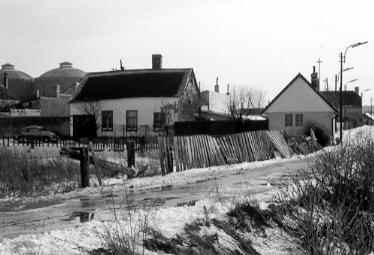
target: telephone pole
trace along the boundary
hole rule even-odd
[[[320,81],[320,65],[322,62],[323,61],[319,58],[317,61],[318,65],[318,78]]]

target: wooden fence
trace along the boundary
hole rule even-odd
[[[274,157],[274,152],[278,152],[283,157],[290,157],[291,151],[283,134],[282,131],[255,131],[214,137],[207,135],[175,136],[173,141],[166,137],[159,137],[159,142],[161,167],[166,169],[161,169],[164,174],[173,171],[171,162],[175,161],[176,171],[181,171],[193,168],[203,168],[213,166],[246,162],[267,160]]]
[[[127,136],[125,137],[98,137],[93,139],[93,147],[96,151],[105,150],[125,150],[127,142],[134,141],[136,150],[149,150],[158,149],[158,143],[157,136],[150,136],[146,137],[142,136]],[[0,137],[0,146],[20,146],[43,147],[81,147],[86,143],[79,141],[74,140],[70,137],[60,138],[56,141],[43,141],[40,139],[35,139],[26,141],[22,141],[16,137]]]

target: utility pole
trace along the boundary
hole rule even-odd
[[[323,61],[319,58],[317,61],[318,65],[318,78],[320,81],[320,65],[322,62]]]
[[[329,91],[328,80],[327,76],[324,81],[325,81],[325,90],[328,91]]]
[[[342,85],[343,77],[343,54],[341,51],[340,56],[340,80],[339,97],[339,102],[340,106],[339,108],[340,128],[339,133],[340,139],[340,143],[342,143],[343,133],[342,135],[342,130],[343,112],[342,108],[343,100],[342,93],[342,89],[343,83]]]

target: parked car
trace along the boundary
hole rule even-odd
[[[21,129],[20,135],[16,138],[21,142],[37,141],[50,142],[56,142],[58,141],[58,137],[54,132],[46,130],[44,127],[35,125],[30,125],[32,126],[27,126]]]

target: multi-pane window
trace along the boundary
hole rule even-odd
[[[153,126],[155,130],[160,130],[164,128],[165,122],[165,113],[159,112],[154,112],[154,122]]]
[[[138,121],[138,114],[137,110],[127,110],[126,113],[126,130],[129,131],[137,131]]]
[[[285,114],[285,127],[292,127],[293,125],[293,115],[291,114]]]
[[[303,114],[296,114],[295,117],[295,123],[297,127],[299,127],[303,126]]]
[[[113,131],[113,111],[109,110],[105,111],[102,111],[102,131]]]

